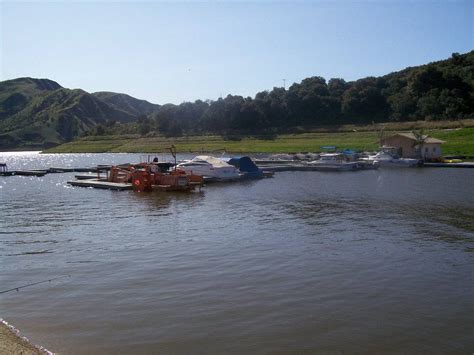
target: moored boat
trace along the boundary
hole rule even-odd
[[[220,159],[210,156],[203,156],[197,156],[190,160],[182,162],[177,165],[177,169],[185,171],[187,174],[191,174],[201,176],[208,181],[216,180],[217,181],[226,181],[240,179],[239,171],[233,166]]]
[[[227,163],[235,167],[239,170],[241,179],[258,179],[268,177],[272,177],[275,172],[263,170],[254,163],[251,158],[247,156],[239,157],[230,158]]]
[[[385,168],[389,167],[396,168],[411,167],[415,167],[423,165],[423,161],[419,159],[405,158],[400,158],[396,152],[396,148],[390,147],[382,147],[381,151],[374,155],[369,155],[368,158],[363,159],[364,161],[377,163],[381,167]]]
[[[354,171],[362,169],[358,162],[352,161],[346,161],[343,154],[339,153],[323,153],[318,160],[316,160],[306,163],[313,167],[317,170],[326,171]]]

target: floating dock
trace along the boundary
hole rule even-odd
[[[474,163],[472,162],[462,162],[460,163],[424,163],[423,167],[443,168],[474,168]]]
[[[97,179],[97,174],[93,175],[94,174],[78,174],[80,175],[75,175],[75,178],[78,180],[86,180]]]
[[[270,165],[258,165],[258,169],[259,168],[266,171],[276,172],[291,171],[315,171],[319,170],[319,168],[314,166],[295,164],[274,164]]]
[[[40,177],[45,175],[49,172],[45,170],[17,170],[13,171],[0,171],[0,176],[36,176]]]
[[[295,162],[289,163],[285,161],[284,163],[280,162],[273,162],[270,164],[258,164],[258,167],[263,170],[271,171],[275,172],[294,171],[354,171],[372,169],[377,169],[377,166],[366,165],[362,165],[358,169],[352,170],[342,170],[335,166],[334,167],[325,165],[323,166],[319,165],[309,165]],[[431,168],[474,168],[474,162],[448,163],[432,163],[426,162],[420,167]]]
[[[48,173],[58,173],[79,172],[96,172],[99,170],[103,171],[110,170],[110,166],[99,166],[95,167],[82,167],[84,168],[78,167],[73,167],[75,168],[67,167],[52,167],[48,169],[47,168]]]
[[[93,179],[77,180],[67,181],[67,184],[78,187],[89,187],[101,189],[117,190],[121,191],[126,190],[132,190],[134,186],[130,183],[117,183],[101,180],[95,178]],[[177,191],[176,188],[170,185],[152,185],[153,190],[164,191]],[[196,182],[189,182],[191,188],[197,187],[201,188],[203,184]]]
[[[344,166],[336,165],[314,164],[313,165],[297,163],[290,164],[280,164],[262,165],[258,165],[259,168],[265,171],[275,172],[294,171],[321,171],[342,172],[377,169],[379,165],[365,164],[361,163],[361,164],[354,168],[348,168]]]
[[[110,170],[110,166],[87,167],[83,168],[58,167],[53,167],[46,169],[17,170],[7,170],[6,164],[0,163],[0,176],[43,176],[47,174],[61,173],[80,172],[89,172],[96,173],[99,171],[106,171]]]
[[[94,179],[89,179],[85,180],[80,180],[66,181],[70,185],[80,187],[89,187],[101,189],[118,190],[120,191],[125,190],[132,190],[134,186],[130,183],[117,183],[105,181]]]

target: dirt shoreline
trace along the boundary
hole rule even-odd
[[[39,355],[51,354],[52,355],[53,353],[44,348],[35,345],[30,342],[27,338],[23,337],[17,329],[2,319],[0,319],[0,355],[6,354]]]

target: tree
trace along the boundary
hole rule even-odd
[[[106,135],[105,134],[105,129],[103,125],[102,124],[98,124],[95,129],[95,135],[100,136]]]
[[[412,132],[413,136],[414,134],[415,140],[413,144],[418,159],[424,159],[423,152],[423,147],[428,137],[429,136],[425,134],[424,129],[419,129],[421,130],[413,130]]]
[[[389,115],[390,108],[385,97],[381,93],[382,89],[385,85],[385,82],[372,77],[370,77],[356,81],[347,91],[344,92],[341,105],[342,112],[346,120],[353,123],[363,123],[372,121],[379,122],[386,121]]]
[[[140,135],[144,136],[145,135],[151,131],[151,125],[149,121],[147,120],[148,121],[144,121],[139,124],[139,131]]]
[[[389,118],[393,121],[406,121],[415,118],[415,114],[417,107],[417,101],[413,95],[409,92],[405,90],[396,93],[388,97],[387,101],[390,106],[391,112]]]
[[[341,98],[343,94],[349,87],[349,86],[344,79],[337,78],[333,78],[329,80],[328,85],[328,90],[330,95],[339,98]]]
[[[443,76],[443,73],[433,66],[428,66],[427,68],[423,69],[412,74],[409,80],[409,85],[412,91],[416,95],[422,95],[428,92],[433,89],[445,87],[446,82]]]

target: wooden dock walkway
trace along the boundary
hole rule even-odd
[[[281,165],[275,164],[271,164],[273,165],[258,165],[258,169],[259,168],[265,171],[279,172],[290,171],[317,171],[318,169],[317,167],[313,166],[306,165],[290,164],[285,164]]]
[[[258,167],[263,170],[276,172],[293,171],[341,171],[340,169],[328,167],[327,166],[309,165],[298,163],[289,163],[279,164],[274,163],[270,164],[258,164]],[[462,162],[460,163],[426,163],[421,167],[430,168],[474,168],[474,162]],[[361,170],[373,169],[369,166],[365,166],[360,169],[356,169],[356,171]],[[352,170],[346,170],[349,171],[354,171]]]
[[[79,180],[67,181],[67,185],[68,184],[72,186],[83,187],[89,187],[102,189],[117,190],[121,191],[124,190],[132,190],[134,186],[130,183],[117,183],[105,181],[100,181],[96,179],[89,179],[87,180]]]
[[[18,170],[9,170],[6,168],[6,164],[0,164],[0,176],[43,176],[47,174],[63,173],[78,172],[89,172],[96,173],[99,171],[105,171],[110,170],[110,166],[87,167],[83,168],[58,167],[53,167],[46,169],[40,169]]]
[[[441,168],[474,168],[474,163],[472,162],[462,162],[460,163],[424,163],[424,167]]]
[[[341,172],[367,170],[377,169],[379,167],[369,164],[361,164],[357,168],[349,169],[343,166],[336,165],[332,166],[333,165],[313,164],[313,165],[298,163],[294,163],[292,164],[284,164],[258,165],[258,167],[264,171],[276,172],[295,171],[320,171]]]
[[[40,177],[45,175],[49,172],[45,170],[16,170],[12,171],[0,171],[0,176],[35,176]]]

